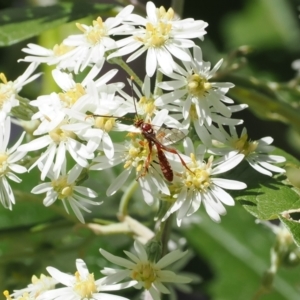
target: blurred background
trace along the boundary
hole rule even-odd
[[[228,59],[240,46],[248,46],[251,51],[243,57],[243,67],[235,73],[237,77],[226,77],[221,80],[239,84],[239,77],[256,79],[262,87],[269,82],[286,84],[295,79],[296,73],[291,66],[293,61],[300,58],[300,46],[299,1],[295,0],[200,0],[196,1],[185,0],[182,7],[178,1],[173,1],[183,18],[201,19],[209,23],[204,41],[199,43],[203,51],[204,60],[209,61],[214,65],[220,58]],[[213,223],[201,212],[201,223],[183,226],[177,234],[183,235],[185,240],[191,245],[196,256],[187,265],[185,270],[196,273],[202,277],[202,282],[193,286],[193,291],[188,296],[178,292],[179,299],[207,299],[228,300],[251,299],[260,284],[261,277],[269,264],[269,252],[274,240],[273,233],[260,225],[254,225],[254,218],[238,205],[233,208],[229,208],[227,216],[223,217],[221,225]],[[105,264],[102,258],[95,256],[100,246],[112,243],[108,237],[95,238],[91,233],[79,228],[73,229],[74,225],[62,220],[55,214],[33,200],[29,208],[28,203],[22,202],[15,206],[13,212],[9,212],[0,207],[0,289],[24,288],[32,274],[39,272],[50,264],[63,270],[73,272],[75,257],[83,257],[96,273]],[[242,118],[252,140],[267,136],[275,137],[274,144],[300,159],[300,142],[299,133],[289,125],[288,120],[266,120],[266,112],[255,109],[249,109],[236,116]],[[38,37],[7,47],[0,48],[0,72],[5,73],[8,80],[15,80],[28,65],[15,62],[26,55],[20,51],[30,42],[37,43],[50,48],[71,33],[78,33],[74,24],[68,24],[48,31]],[[273,292],[260,298],[268,300],[295,300],[300,298],[300,267],[286,269],[282,267],[275,281]],[[22,95],[33,100],[40,94],[53,89],[54,85],[39,81],[24,87]],[[0,0],[0,16],[3,9],[28,5],[45,5],[48,1],[28,1]],[[130,239],[123,236],[106,250],[120,250],[131,243]],[[287,93],[281,93],[280,97],[298,108],[299,99]],[[145,207],[137,205],[133,208],[135,214],[142,220],[146,215],[142,212]],[[118,200],[117,196],[102,208],[116,207]],[[157,6],[163,5],[167,8],[171,5],[171,1],[154,1]],[[104,182],[104,178],[91,178],[91,186]],[[33,186],[29,177],[23,187],[29,192]],[[80,20],[88,24],[95,16]],[[42,231],[34,226],[41,222],[44,226]],[[101,217],[114,217],[109,213],[104,213]],[[144,0],[137,6],[142,9]],[[236,102],[242,99],[231,96]],[[105,191],[99,196],[104,197]],[[33,173],[32,178],[37,175]]]

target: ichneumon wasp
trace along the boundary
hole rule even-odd
[[[162,172],[165,179],[169,181],[173,181],[174,174],[170,164],[164,152],[168,152],[177,155],[181,162],[184,167],[190,171],[190,170],[180,155],[177,150],[171,147],[167,146],[160,141],[163,138],[168,141],[168,144],[176,143],[177,142],[185,137],[185,134],[177,128],[167,128],[161,127],[157,130],[155,130],[155,126],[148,122],[138,116],[136,104],[135,100],[133,99],[136,115],[134,126],[140,129],[143,136],[147,141],[149,149],[147,158],[145,162],[144,169],[146,174],[151,163],[153,148],[154,145],[156,148],[158,161]],[[133,83],[132,85],[133,78],[131,77],[132,98],[133,96]]]

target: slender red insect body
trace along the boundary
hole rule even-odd
[[[153,145],[155,145],[157,150],[157,155],[160,167],[162,172],[164,176],[168,181],[172,181],[173,179],[173,171],[167,158],[163,151],[163,150],[168,151],[170,152],[168,148],[164,146],[157,140],[156,135],[152,126],[150,123],[145,123],[142,119],[138,119],[134,124],[136,127],[141,129],[141,132],[144,137],[148,142],[149,148],[149,153],[147,159],[145,163],[145,169],[147,173],[147,171],[151,161],[152,149]]]
[[[165,178],[169,181],[173,181],[173,171],[167,158],[163,151],[169,152],[178,156],[183,166],[192,173],[193,173],[188,167],[185,162],[179,154],[176,149],[163,145],[157,138],[157,136],[153,128],[152,124],[146,123],[142,120],[138,119],[134,125],[142,130],[141,132],[145,139],[147,139],[149,146],[149,152],[145,166],[145,170],[147,171],[151,161],[152,148],[154,144],[157,150],[157,154],[161,170]]]
[[[172,170],[169,162],[161,147],[157,145],[156,144],[157,150],[157,154],[160,166],[160,167],[165,178],[169,181],[173,181],[173,170]]]

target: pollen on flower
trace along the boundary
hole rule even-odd
[[[53,48],[53,52],[56,57],[62,56],[63,55],[67,53],[73,49],[74,49],[74,47],[68,46],[62,43],[63,44],[58,45],[57,43]]]
[[[154,103],[154,99],[152,98],[148,98],[144,96],[142,97],[141,97],[138,103],[139,106],[143,108],[144,113],[148,115],[148,117],[151,117],[154,113],[156,109],[156,107]]]
[[[76,103],[79,98],[86,94],[86,92],[84,88],[80,83],[76,83],[76,84],[75,88],[73,88],[64,93],[59,93],[60,100],[65,103],[66,107],[71,107]]]
[[[76,280],[75,284],[73,288],[75,292],[81,296],[81,299],[88,299],[92,298],[93,293],[97,292],[97,290],[95,282],[93,273],[88,274],[87,278],[82,279],[78,271],[75,274],[75,280]]]
[[[3,152],[4,153],[0,153],[0,176],[4,175],[7,172],[8,164],[7,162],[8,156],[7,154]]]
[[[187,188],[192,189],[199,191],[206,191],[207,189],[211,184],[210,176],[211,172],[211,166],[213,158],[212,156],[209,158],[207,163],[204,162],[202,163],[197,162],[193,153],[192,152],[191,157],[192,161],[188,166],[191,171],[190,171],[186,169],[184,173],[182,178],[184,183]]]
[[[96,127],[105,131],[106,132],[110,132],[113,128],[115,125],[116,118],[108,117],[95,117],[95,124],[94,122],[95,127]]]
[[[6,300],[31,300],[32,298],[26,291],[23,295],[16,298],[14,298],[16,297],[12,298],[7,290],[6,289],[3,293],[6,298]]]
[[[67,176],[60,176],[58,179],[54,180],[52,180],[51,184],[55,192],[57,192],[58,196],[57,197],[58,199],[63,200],[73,194],[73,190],[74,184],[69,184],[67,181]]]
[[[4,83],[0,83],[0,109],[2,108],[4,103],[14,94],[15,94],[15,91],[13,87],[13,82],[7,80],[6,75],[5,77],[4,73],[0,73],[0,80]]]
[[[192,74],[188,79],[188,81],[187,88],[190,94],[196,97],[202,97],[207,91],[211,89],[211,83],[207,81],[207,80],[205,77],[201,76],[198,74]]]
[[[167,24],[162,22],[158,22],[157,26],[150,23],[146,23],[146,31],[144,36],[142,37],[136,37],[136,39],[144,44],[148,47],[158,48],[161,47],[166,44],[170,37],[170,32],[172,28],[172,24]]]
[[[174,18],[174,14],[175,16],[174,10],[171,8],[167,9],[169,10],[167,12],[163,6],[162,6],[158,9],[157,10],[158,18],[161,19],[165,20],[166,21],[172,21]]]
[[[83,32],[86,36],[87,41],[93,45],[94,45],[100,42],[103,37],[107,35],[107,31],[105,25],[105,23],[103,22],[101,17],[98,17],[96,21],[95,19],[93,22],[93,27],[89,27],[89,30],[85,29],[80,23],[76,23],[77,28]]]
[[[154,267],[152,263],[148,262],[142,263],[141,261],[139,264],[138,262],[133,270],[132,270],[131,274],[131,278],[140,282],[142,282],[145,289],[149,289],[158,276],[157,275],[157,271]]]
[[[240,150],[238,151],[246,156],[247,156],[256,150],[258,143],[257,141],[248,141],[248,134],[244,134],[239,138],[232,141],[232,144],[235,149]]]
[[[132,135],[131,140],[127,147],[128,150],[127,150],[125,159],[124,168],[127,168],[132,166],[136,168],[136,172],[139,173],[143,168],[148,157],[149,149],[148,142],[149,141],[137,139],[135,135]],[[144,175],[146,174],[142,174],[142,176]]]
[[[0,73],[0,78],[4,84],[7,84],[7,79],[4,73]]]
[[[68,138],[72,138],[75,139],[76,137],[75,133],[71,131],[64,130],[60,128],[57,128],[49,132],[49,136],[53,139],[52,140],[58,144],[59,143],[62,141],[64,141]]]

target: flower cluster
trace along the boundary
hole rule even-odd
[[[134,245],[137,255],[127,251],[124,253],[131,259],[128,260],[115,256],[104,250],[100,249],[101,254],[110,261],[126,268],[125,270],[105,268],[100,272],[108,276],[95,280],[94,274],[89,272],[85,263],[82,259],[76,259],[76,265],[77,271],[72,275],[64,273],[53,267],[47,267],[47,270],[51,277],[46,276],[42,274],[39,280],[36,276],[32,276],[32,283],[25,288],[20,290],[16,290],[10,295],[8,291],[4,291],[4,295],[7,300],[76,300],[94,299],[97,300],[103,299],[120,300],[127,300],[127,298],[115,295],[104,293],[107,291],[113,291],[133,287],[139,289],[144,288],[151,296],[153,300],[160,300],[160,293],[166,294],[171,293],[163,283],[168,283],[185,284],[191,281],[188,277],[177,274],[169,270],[164,269],[187,254],[178,250],[173,251],[166,255],[156,262],[150,260],[147,254],[146,249],[142,244],[136,241]],[[59,283],[65,287],[54,287]],[[131,280],[123,282],[127,278]]]
[[[250,141],[246,129],[238,130],[243,120],[233,118],[233,114],[246,108],[246,104],[236,104],[226,94],[234,84],[226,82],[215,82],[214,78],[222,64],[222,59],[214,66],[203,60],[202,51],[198,44],[205,37],[207,22],[189,18],[180,20],[172,9],[156,8],[152,1],[146,4],[146,18],[134,14],[132,5],[125,7],[114,17],[103,20],[99,17],[90,25],[76,23],[81,33],[69,36],[52,49],[46,49],[38,45],[30,44],[23,51],[28,54],[22,61],[31,63],[23,75],[13,82],[7,80],[4,74],[0,74],[0,143],[0,200],[4,207],[11,209],[16,200],[7,179],[20,183],[20,178],[14,174],[27,172],[22,160],[27,154],[29,171],[36,167],[40,170],[41,183],[31,189],[33,194],[45,194],[43,204],[47,207],[59,202],[69,214],[70,207],[79,221],[85,223],[85,213],[96,212],[101,202],[96,201],[97,192],[83,185],[86,177],[93,171],[104,173],[119,164],[121,170],[106,189],[107,196],[111,196],[121,189],[130,178],[138,182],[145,202],[150,205],[162,204],[165,209],[159,221],[165,223],[174,212],[179,227],[184,219],[198,211],[202,203],[207,213],[213,221],[219,222],[226,211],[225,205],[232,206],[236,203],[228,191],[245,189],[247,185],[243,182],[226,178],[227,172],[235,168],[244,160],[257,171],[271,177],[273,172],[281,173],[285,170],[273,164],[285,162],[284,157],[270,154],[273,150],[271,137],[264,137],[257,141]],[[154,300],[160,299],[160,293],[170,292],[164,283],[189,283],[187,278],[162,269],[184,255],[180,250],[172,252],[160,259],[152,260],[142,245],[135,242],[137,256],[125,251],[130,260],[119,258],[101,249],[102,255],[112,262],[128,269],[122,271],[106,268],[102,272],[106,277],[96,280],[81,259],[76,260],[77,271],[74,276],[63,273],[51,267],[46,268],[54,280],[41,277],[45,289],[37,290],[34,282],[25,289],[11,294],[4,292],[7,299],[37,299],[41,300],[62,299],[125,299],[119,296],[108,296],[102,292],[129,287],[144,288]],[[60,91],[40,96],[31,101],[20,97],[19,93],[24,85],[36,79],[41,74],[33,74],[39,64],[53,65],[52,76]],[[7,148],[10,135],[10,115],[19,117],[26,112],[36,126],[25,144],[21,145],[25,132],[13,147]],[[121,58],[130,53],[126,62],[130,62],[146,54],[145,78],[142,82]],[[115,80],[118,69],[111,69],[105,73],[103,66],[113,64],[123,68],[130,77],[127,84]],[[55,289],[51,285],[58,282],[67,287]],[[131,95],[123,90],[126,85],[131,87]],[[151,86],[151,79],[155,76],[155,87]]]
[[[30,43],[23,51],[30,54],[22,60],[31,63],[26,72],[14,82],[8,82],[2,73],[1,78],[4,83],[0,86],[3,97],[0,113],[3,126],[9,127],[7,116],[13,108],[19,105],[18,94],[23,85],[37,78],[40,74],[32,75],[38,64],[45,63],[56,66],[52,71],[53,79],[62,91],[36,97],[30,104],[34,112],[31,119],[38,122],[31,141],[21,146],[19,142],[9,151],[5,150],[9,134],[8,130],[1,131],[2,145],[2,174],[1,178],[2,192],[1,200],[5,207],[11,208],[14,198],[6,178],[19,181],[13,172],[25,172],[24,168],[13,164],[28,152],[40,151],[28,171],[37,166],[41,171],[41,180],[48,178],[52,181],[33,187],[32,193],[47,193],[44,203],[47,207],[59,199],[67,210],[69,204],[80,221],[84,222],[82,211],[90,212],[88,205],[100,204],[89,199],[98,195],[90,189],[79,185],[81,172],[102,171],[121,164],[124,168],[107,189],[107,196],[114,194],[127,180],[133,172],[139,183],[145,200],[150,205],[160,200],[169,202],[169,208],[162,220],[166,220],[176,210],[178,226],[184,217],[196,213],[202,201],[209,216],[216,222],[226,211],[223,204],[234,205],[234,200],[224,189],[246,189],[245,183],[217,177],[234,168],[244,159],[257,171],[270,176],[275,172],[285,172],[272,164],[283,162],[285,158],[268,154],[273,150],[271,138],[264,138],[258,141],[250,141],[244,128],[239,138],[236,127],[244,121],[232,118],[232,114],[245,108],[244,104],[236,105],[226,94],[233,84],[226,82],[215,82],[211,80],[222,64],[222,59],[213,67],[203,60],[201,48],[194,43],[193,38],[203,39],[207,22],[191,19],[179,20],[172,9],[156,8],[152,2],[148,2],[146,8],[147,14],[145,18],[132,13],[133,5],[126,6],[119,14],[104,21],[99,17],[92,25],[76,24],[82,34],[69,36],[51,51]],[[108,60],[124,67],[121,56],[132,53],[126,61],[130,62],[138,57],[146,52],[146,76],[144,82],[137,78],[130,82],[134,95],[129,95],[123,91],[124,83],[112,81],[118,70],[114,68],[102,75],[102,67]],[[199,145],[197,150],[187,135],[195,130]],[[181,154],[172,144],[183,140],[185,153]],[[123,141],[115,142],[112,132],[124,132]],[[151,90],[150,78],[157,74],[156,86]],[[78,74],[87,69],[85,77],[78,82]],[[128,126],[128,113],[136,116]],[[116,41],[114,36],[127,36]],[[130,75],[134,74],[126,67]],[[16,149],[18,154],[12,154]]]

